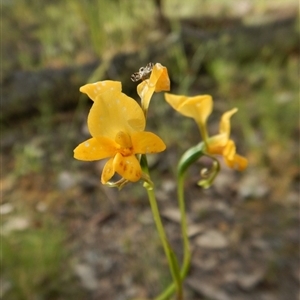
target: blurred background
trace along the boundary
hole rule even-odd
[[[79,87],[85,83],[108,79],[122,81],[124,92],[138,101],[135,84],[130,79],[130,75],[149,62],[159,62],[168,68],[173,93],[192,95],[210,93],[214,99],[214,111],[209,120],[209,134],[217,133],[219,120],[224,111],[238,106],[239,111],[232,119],[232,137],[237,145],[237,152],[249,158],[249,168],[241,174],[223,167],[212,188],[205,190],[198,188],[199,171],[209,163],[204,159],[191,168],[186,184],[187,211],[193,255],[191,269],[185,284],[186,299],[225,300],[247,300],[300,299],[299,241],[299,4],[297,0],[152,0],[76,0],[68,1],[2,0],[1,5],[1,203],[1,262],[0,293],[1,299],[59,300],[64,299],[151,299],[166,287],[171,280],[167,265],[153,222],[146,194],[141,183],[127,185],[121,192],[101,185],[99,179],[104,162],[81,162],[73,159],[73,148],[89,137],[86,120],[92,102],[79,92]],[[157,133],[168,144],[165,152],[149,158],[164,223],[172,245],[178,255],[182,256],[175,181],[176,163],[185,150],[199,142],[200,135],[192,119],[186,119],[170,109],[161,93],[153,95],[146,128]]]

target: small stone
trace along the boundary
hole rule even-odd
[[[259,174],[250,174],[242,179],[239,185],[238,192],[239,196],[244,199],[251,198],[262,198],[266,197],[269,192],[270,188],[266,184],[264,176],[258,173]]]
[[[94,270],[87,264],[86,264],[81,263],[74,266],[74,270],[76,274],[80,279],[83,286],[84,287],[89,290],[93,290],[97,289],[98,285],[98,282],[97,282]]]
[[[14,209],[13,205],[10,203],[5,203],[1,205],[0,208],[0,215],[5,215],[11,213]]]
[[[57,183],[58,181],[58,185],[61,190],[66,190],[75,186],[76,182],[77,182],[74,176],[74,175],[69,172],[65,171],[62,171],[58,176]]]
[[[206,271],[210,271],[215,269],[216,268],[218,264],[218,260],[214,257],[207,257],[205,260],[201,259],[193,259],[192,263],[196,268],[201,269]]]
[[[238,285],[243,289],[243,290],[248,291],[252,290],[259,282],[261,282],[264,276],[265,272],[262,270],[258,270],[251,274],[240,274],[237,278]]]
[[[201,247],[203,248],[218,249],[223,249],[228,247],[229,245],[228,239],[220,232],[216,230],[209,230],[200,236],[196,239],[196,244]]]
[[[166,201],[170,199],[170,193],[171,193],[176,189],[176,185],[175,181],[168,179],[163,179],[161,183],[161,187],[157,192],[157,199],[161,201]]]
[[[217,286],[214,285],[208,282],[203,282],[203,280],[196,278],[191,278],[187,280],[186,281],[186,282],[194,291],[198,293],[205,298],[207,298],[213,300],[229,300],[233,299]]]
[[[195,224],[192,224],[188,225],[188,236],[191,237],[189,238],[194,237],[204,232],[205,228],[203,225]]]
[[[176,188],[176,182],[174,180],[166,179],[167,180],[163,180],[162,183],[161,188],[164,192],[169,193],[173,192]]]
[[[36,206],[37,211],[42,212],[43,212],[47,211],[48,207],[48,205],[44,202],[39,202]]]
[[[176,223],[180,223],[181,219],[181,215],[179,209],[173,208],[169,208],[162,211],[161,215],[165,218],[171,221]]]
[[[1,233],[3,235],[7,235],[14,231],[21,231],[27,229],[29,226],[29,221],[27,218],[23,217],[13,217],[4,224],[2,228]]]

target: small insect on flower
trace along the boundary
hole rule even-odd
[[[140,80],[144,81],[145,80],[149,78],[151,74],[152,70],[154,66],[154,63],[151,62],[147,64],[146,67],[141,67],[138,72],[133,73],[131,76],[131,80],[134,82],[136,82]]]

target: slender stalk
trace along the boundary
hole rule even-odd
[[[182,279],[184,279],[186,276],[190,266],[191,255],[188,234],[188,227],[187,222],[185,205],[184,190],[184,182],[185,174],[186,173],[182,174],[178,177],[178,187],[177,185],[179,207],[181,216],[181,227],[183,242],[184,251],[183,264],[181,272]]]
[[[181,268],[182,281],[186,276],[190,266],[191,257],[189,240],[188,235],[188,227],[187,222],[185,205],[184,188],[184,181],[186,173],[188,168],[200,158],[203,154],[204,143],[200,143],[195,146],[187,150],[182,156],[178,164],[177,171],[177,185],[178,201],[181,217],[181,227],[183,242],[184,253],[182,269]]]
[[[181,279],[183,281],[187,275],[187,274],[189,270],[191,257],[190,248],[187,228],[188,230],[187,221],[185,207],[184,188],[184,185],[185,171],[183,175],[182,173],[178,178],[178,184],[177,189],[178,197],[178,201],[181,217],[181,228],[183,240],[184,253],[183,262],[180,273]],[[168,299],[175,291],[175,284],[173,283],[169,285],[167,289],[158,296],[155,300],[161,300]]]
[[[173,278],[173,282],[174,288],[171,293],[159,298],[159,300],[165,300],[169,298],[174,292],[176,286],[177,292],[177,299],[182,300],[183,298],[182,282],[181,279],[180,272],[176,256],[169,243],[163,226],[158,207],[153,187],[146,183],[144,185],[146,188],[151,208],[153,216],[159,236],[162,243],[165,254],[167,258],[171,274]],[[141,158],[141,163],[143,170],[150,178],[149,173],[146,157],[144,154]]]
[[[183,242],[184,253],[182,266],[180,271],[181,281],[185,279],[189,270],[191,257],[190,248],[187,228],[188,230],[186,215],[185,207],[184,186],[184,181],[187,169],[192,164],[200,158],[204,154],[203,151],[204,144],[201,143],[187,150],[182,156],[178,164],[177,173],[177,185],[178,203],[180,211],[181,217],[181,227]],[[171,283],[157,298],[156,296],[155,300],[161,300],[168,299],[175,291],[175,283]]]

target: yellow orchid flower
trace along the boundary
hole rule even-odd
[[[206,121],[212,111],[213,105],[212,97],[209,95],[201,95],[192,97],[188,97],[183,95],[176,95],[168,93],[165,93],[165,100],[177,111],[183,115],[194,119],[198,125],[199,129],[204,140],[206,141],[207,137]]]
[[[97,83],[94,87],[92,85],[84,86],[81,90],[89,95],[94,101],[88,116],[88,127],[92,137],[86,141],[78,145],[74,151],[74,157],[80,160],[89,161],[109,158],[102,171],[101,182],[105,184],[117,173],[124,178],[130,181],[135,182],[141,178],[142,174],[140,163],[135,154],[144,154],[162,152],[166,147],[163,141],[156,135],[150,132],[144,132],[146,122],[144,114],[141,108],[135,100],[122,93],[115,83],[115,89],[110,90],[110,87],[101,93],[96,87],[102,88],[103,85]]]
[[[208,136],[206,126],[207,119],[212,111],[213,104],[212,97],[208,95],[189,97],[181,95],[176,95],[165,93],[165,99],[173,108],[183,115],[194,119],[198,125],[206,147],[206,154],[219,155],[223,156],[225,163],[231,168],[241,171],[245,169],[248,163],[246,158],[236,154],[236,147],[234,141],[229,138],[230,134],[230,119],[233,114],[237,112],[237,107],[223,114],[221,118],[219,134],[211,137]]]
[[[219,129],[219,134],[218,134],[207,139],[207,153],[214,155],[219,155],[223,156],[224,160],[228,167],[241,171],[247,168],[248,162],[246,158],[236,154],[236,146],[233,140],[230,139],[230,117],[238,111],[237,107],[230,110],[224,113],[221,118]]]
[[[143,109],[144,112],[147,112],[150,101],[152,96],[154,92],[167,91],[171,90],[170,89],[170,80],[168,74],[167,68],[163,66],[159,63],[156,63],[153,67],[151,74],[149,79],[146,79],[140,83],[137,87],[137,92],[141,99],[141,105]]]

